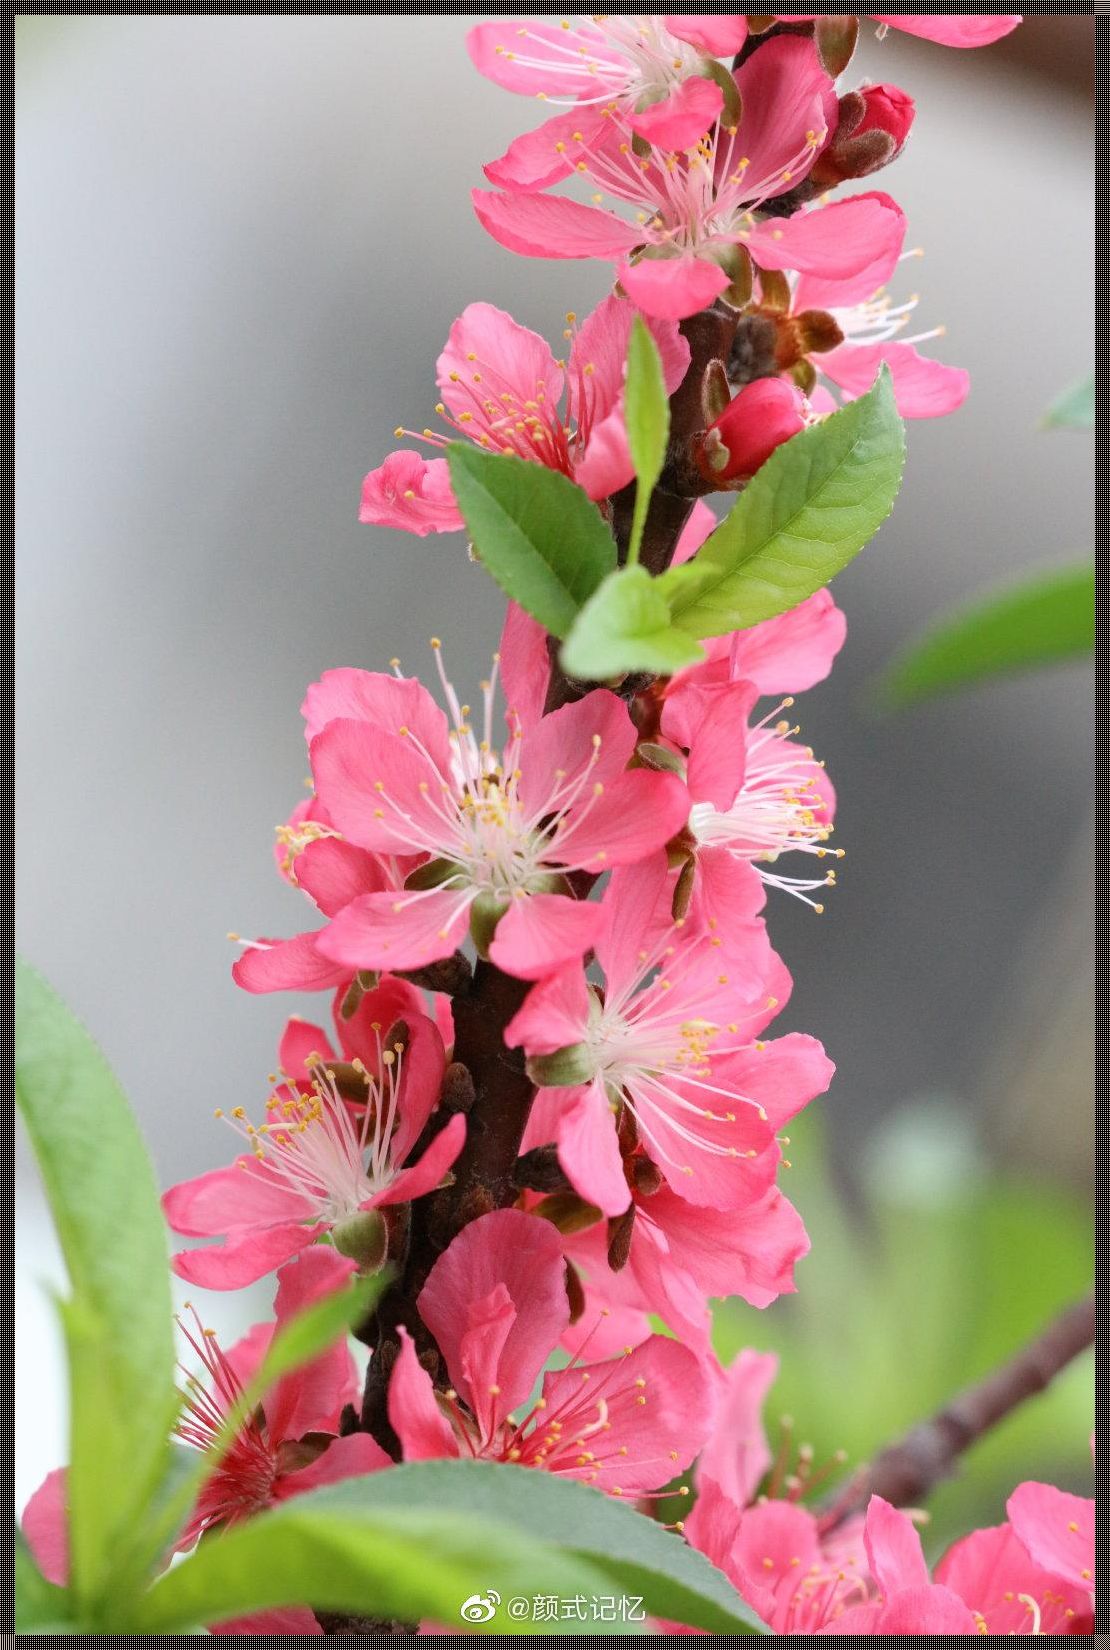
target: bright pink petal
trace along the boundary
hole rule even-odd
[[[448,532],[461,529],[463,522],[454,500],[446,461],[442,459],[427,460],[414,450],[402,449],[391,454],[379,468],[366,475],[362,488],[359,517],[362,523],[404,530],[422,537],[434,532]]]
[[[829,279],[821,272],[803,273],[795,286],[792,307],[796,314],[813,308],[832,311],[849,310],[873,298],[877,291],[886,285],[896,270],[902,255],[907,226],[903,213],[900,235],[886,235],[872,258],[850,276]],[[866,198],[878,201],[895,213],[899,210],[892,197],[881,191],[870,191]]]
[[[762,1309],[784,1294],[794,1292],[794,1267],[809,1251],[810,1244],[802,1219],[786,1198],[775,1187],[737,1209],[724,1211],[694,1206],[664,1186],[651,1199],[646,1209],[665,1237],[672,1262],[687,1272],[704,1294],[719,1297],[738,1296],[754,1307]]]
[[[762,1424],[763,1405],[778,1372],[778,1356],[743,1349],[724,1373],[714,1424],[701,1455],[697,1470],[698,1493],[706,1482],[713,1482],[736,1506],[744,1507],[754,1500],[758,1488],[773,1459]]]
[[[607,48],[603,38],[594,30],[566,30],[530,19],[526,23],[508,20],[482,23],[468,31],[467,49],[477,70],[506,90],[533,96],[543,94],[577,96],[589,88],[586,65],[589,60],[626,68],[621,57]]]
[[[812,37],[777,36],[761,44],[734,76],[742,103],[737,152],[750,160],[744,178],[767,199],[802,180],[816,157],[837,105],[832,82],[820,64]]]
[[[516,1308],[504,1283],[497,1283],[488,1296],[469,1302],[467,1327],[462,1336],[457,1355],[458,1387],[475,1415],[483,1445],[496,1438],[508,1415],[508,1406],[504,1403],[501,1376],[506,1346],[517,1319]]]
[[[446,345],[437,362],[437,382],[445,403],[456,416],[469,415],[477,426],[492,431],[503,414],[504,397],[511,397],[511,405],[519,407],[536,400],[554,408],[562,395],[564,376],[544,338],[516,322],[509,314],[489,303],[470,303],[452,326]],[[499,411],[491,417],[487,409],[490,402],[496,403]]]
[[[915,1526],[905,1513],[898,1510],[880,1496],[873,1495],[868,1504],[864,1533],[864,1542],[870,1572],[882,1593],[889,1597],[906,1589],[928,1587],[930,1579],[919,1536]]]
[[[180,1252],[172,1256],[171,1267],[177,1275],[195,1286],[218,1291],[242,1288],[267,1274],[313,1243],[326,1228],[322,1223],[314,1226],[291,1223],[264,1227],[242,1227],[229,1229],[224,1243],[206,1248]]]
[[[320,936],[320,945],[347,975],[363,969],[414,969],[451,955],[466,938],[469,902],[450,890],[431,890],[415,894],[402,892],[368,895],[353,902],[340,913]]]
[[[313,1612],[306,1608],[290,1607],[286,1609],[272,1610],[215,1624],[208,1624],[208,1633],[215,1635],[276,1635],[285,1636],[294,1635],[323,1636],[324,1632]]]
[[[671,258],[644,258],[635,263],[623,262],[618,270],[621,284],[635,305],[648,316],[667,321],[681,320],[708,308],[729,285],[729,278],[718,263],[690,255]],[[619,248],[609,255],[618,255]]]
[[[442,775],[450,773],[451,757],[446,715],[417,678],[398,678],[393,675],[350,668],[338,668],[327,671],[307,689],[302,708],[308,745],[333,721],[364,721],[382,732],[413,738],[430,756]]]
[[[733,856],[726,848],[701,848],[698,853],[699,880],[695,900],[701,917],[720,932],[731,943],[733,937],[741,938],[746,946],[755,936],[749,926],[762,910],[766,900],[766,890],[761,878],[750,864]],[[756,969],[763,970],[766,957],[761,944],[759,958],[753,962]]]
[[[715,530],[718,524],[716,516],[704,500],[698,500],[694,505],[688,521],[679,538],[673,560],[673,565],[680,565],[690,560],[702,546],[711,533]]]
[[[937,14],[916,16],[911,14],[873,15],[876,22],[928,40],[954,47],[973,48],[993,43],[1012,32],[1022,22],[1022,14]]]
[[[606,926],[599,936],[595,950],[610,993],[620,994],[630,989],[644,973],[642,953],[650,950],[652,942],[670,923],[667,857],[661,853],[635,866],[619,869],[610,881],[602,903],[606,914]]]
[[[347,982],[350,972],[320,951],[317,946],[318,934],[311,931],[288,939],[261,939],[247,943],[243,953],[233,966],[231,975],[238,985],[249,992],[259,994],[288,990],[307,991],[334,989]]]
[[[381,1040],[397,1022],[403,1021],[410,1031],[410,1045],[430,1039],[429,1049],[420,1051],[429,1058],[429,1069],[423,1080],[436,1092],[427,1101],[428,1112],[434,1103],[442,1073],[442,1042],[428,1016],[425,997],[412,983],[385,974],[376,986],[362,994],[353,1015],[345,1016],[342,1012],[345,996],[337,993],[335,1004],[335,1025],[342,1057],[348,1060],[361,1059],[372,1073],[380,1074]],[[413,1065],[406,1053],[406,1065]]]
[[[336,1433],[343,1407],[357,1395],[357,1372],[344,1335],[307,1364],[284,1375],[262,1401],[269,1432],[273,1440],[297,1440],[312,1432]],[[341,1256],[329,1246],[314,1245],[279,1270],[274,1315],[279,1329],[316,1303],[345,1287],[356,1271],[355,1263]]]
[[[734,56],[744,45],[748,30],[746,15],[682,14],[665,14],[662,21],[672,34],[714,57]]]
[[[66,1502],[67,1469],[56,1469],[50,1472],[28,1501],[23,1513],[21,1527],[36,1563],[45,1578],[56,1586],[67,1586],[69,1573],[69,1551]]]
[[[228,1167],[211,1171],[170,1188],[163,1194],[162,1208],[170,1229],[186,1237],[208,1237],[222,1235],[231,1229],[310,1221],[316,1212],[313,1204],[274,1176],[251,1155],[241,1155]]]
[[[297,1016],[291,1016],[287,1023],[279,1044],[279,1071],[297,1083],[306,1083],[312,1081],[309,1069],[310,1058],[315,1055],[324,1060],[329,1060],[335,1057],[329,1038],[322,1028]]]
[[[453,1458],[459,1454],[459,1446],[451,1425],[437,1403],[431,1378],[419,1363],[411,1336],[402,1326],[399,1330],[401,1349],[390,1373],[387,1404],[389,1420],[402,1445],[403,1457],[406,1462]]]
[[[580,965],[576,963],[550,974],[529,992],[521,1008],[505,1028],[504,1039],[508,1047],[524,1047],[529,1056],[548,1054],[582,1041],[587,1027],[590,1001],[585,975]]]
[[[818,1564],[821,1556],[816,1519],[807,1509],[787,1501],[769,1500],[749,1508],[744,1512],[730,1558],[730,1573],[749,1579],[741,1589],[754,1607],[770,1621],[773,1611],[760,1609],[764,1596],[774,1603],[780,1595],[788,1602],[807,1571]]]
[[[791,1033],[766,1043],[760,1048],[743,1049],[714,1061],[714,1078],[746,1096],[764,1109],[774,1129],[779,1129],[828,1088],[836,1069],[818,1040],[804,1034]]]
[[[559,258],[616,258],[638,245],[642,232],[614,214],[559,197],[542,194],[522,194],[474,190],[471,195],[477,217],[492,237],[511,251],[531,256]]]
[[[624,1175],[613,1116],[602,1081],[596,1079],[588,1085],[540,1092],[557,1111],[555,1118],[555,1137],[560,1165],[580,1197],[609,1216],[621,1215],[629,1206],[631,1196]]]
[[[1018,1538],[1037,1565],[1074,1586],[1092,1590],[1095,1558],[1095,1502],[1044,1484],[1030,1481],[1019,1485],[1007,1502],[1007,1514]]]
[[[1066,1586],[1060,1579],[1035,1564],[1009,1524],[976,1531],[954,1545],[936,1566],[935,1581],[957,1595],[984,1621],[987,1634],[1028,1636],[1033,1620],[1028,1600],[1035,1600],[1040,1614],[1040,1634],[1071,1634],[1090,1614],[1090,1589],[1086,1583],[1082,1589]]]
[[[333,720],[311,741],[310,758],[317,791],[331,818],[343,835],[360,846],[389,853],[410,854],[424,847],[434,850],[451,844],[453,837],[442,816],[440,790],[442,770],[420,752],[414,740],[359,720]]]
[[[858,397],[872,387],[883,363],[890,366],[898,411],[903,417],[926,418],[946,415],[958,409],[966,399],[970,388],[970,377],[966,370],[948,366],[923,356],[909,343],[888,342],[863,346],[846,344],[819,356],[819,369],[851,397]]]
[[[788,612],[736,634],[730,651],[730,671],[733,678],[753,682],[761,695],[794,694],[806,690],[827,677],[846,636],[846,620],[828,589],[824,588]]]
[[[574,468],[574,479],[594,501],[604,500],[633,480],[634,470],[623,411],[618,408],[592,428],[587,449]]]
[[[354,1433],[346,1436],[334,1438],[321,1455],[308,1466],[282,1476],[275,1487],[275,1499],[284,1500],[321,1487],[389,1468],[394,1464],[382,1447],[366,1433]]]
[[[757,696],[757,689],[750,683],[740,682],[709,689],[691,687],[666,700],[662,725],[664,733],[689,749],[686,783],[693,802],[709,801],[719,812],[727,812],[735,800],[744,779],[749,718]]]
[[[904,1591],[885,1604],[863,1606],[849,1610],[818,1630],[821,1634],[843,1636],[870,1634],[887,1635],[915,1635],[934,1634],[974,1635],[980,1632],[975,1617],[964,1602],[943,1587],[927,1586]]]
[[[542,625],[517,604],[509,602],[500,643],[500,673],[510,728],[531,729],[541,718],[550,677],[551,665],[546,632]]]
[[[584,1463],[580,1475],[600,1490],[631,1494],[658,1489],[685,1470],[701,1447],[711,1427],[715,1400],[714,1385],[706,1362],[676,1341],[656,1334],[619,1360],[572,1367],[545,1375],[543,1391],[549,1413],[581,1426],[597,1419],[601,1399],[607,1424],[603,1448],[597,1450],[595,1459]]]
[[[452,1117],[432,1142],[426,1151],[414,1164],[398,1173],[386,1192],[377,1196],[371,1206],[380,1207],[412,1201],[436,1189],[453,1165],[462,1149],[466,1134],[466,1122],[462,1115]]]
[[[636,746],[636,731],[626,706],[613,692],[597,688],[579,700],[566,705],[548,715],[524,734],[518,762],[521,773],[517,794],[524,808],[531,814],[544,814],[566,806],[569,796],[584,794],[586,784],[611,783],[625,770]]]
[[[724,97],[721,88],[714,80],[698,76],[692,76],[674,85],[665,98],[630,116],[629,123],[633,131],[651,145],[669,151],[683,150],[695,147],[699,140],[717,120],[724,106]]]
[[[575,107],[515,139],[500,158],[482,167],[486,176],[498,189],[532,191],[547,189],[573,173],[580,153],[587,146],[592,152],[613,126],[609,119],[591,118],[589,110]]]
[[[842,280],[878,263],[886,267],[900,252],[905,232],[904,215],[887,196],[874,192],[798,213],[788,219],[767,219],[740,237],[759,263],[769,269],[790,269]]]
[[[490,959],[503,972],[523,980],[539,980],[571,963],[579,961],[593,947],[604,919],[599,903],[551,894],[533,894],[513,901],[498,926],[495,938],[489,949]]]
[[[689,815],[690,795],[677,775],[640,769],[621,773],[594,802],[575,809],[555,839],[552,852],[565,865],[599,871],[609,868],[636,864],[654,854],[684,827]]]
[[[484,1216],[464,1227],[434,1264],[416,1305],[443,1354],[454,1385],[462,1390],[460,1358],[464,1337],[470,1327],[471,1304],[484,1300],[500,1285],[505,1287],[517,1314],[506,1340],[497,1378],[503,1411],[509,1411],[527,1399],[537,1375],[569,1319],[562,1248],[558,1233],[549,1223],[515,1210],[502,1210]]]

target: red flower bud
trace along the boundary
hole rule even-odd
[[[698,465],[706,479],[719,483],[746,478],[755,473],[776,448],[806,427],[806,399],[797,388],[782,378],[764,378],[744,386],[710,428],[698,453]]]
[[[889,135],[894,142],[896,154],[903,147],[914,122],[917,107],[912,97],[896,86],[884,83],[861,89],[860,93],[866,104],[864,116],[851,135],[857,137],[872,131],[882,131]]]

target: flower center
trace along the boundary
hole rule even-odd
[[[236,1522],[268,1504],[278,1469],[277,1456],[259,1411],[245,1418],[218,1468],[206,1482],[184,1540],[196,1537],[209,1527]],[[183,1442],[203,1452],[212,1448],[224,1426],[228,1412],[242,1399],[243,1389],[231,1363],[219,1345],[214,1331],[203,1327],[194,1307],[185,1303],[194,1320],[192,1330],[179,1318],[178,1324],[208,1377],[208,1385],[194,1372],[180,1366],[185,1377],[183,1411],[174,1431]]]
[[[275,1086],[266,1106],[266,1121],[257,1126],[250,1122],[243,1107],[216,1113],[246,1140],[263,1176],[271,1185],[276,1181],[305,1198],[315,1209],[315,1218],[334,1226],[356,1214],[365,1202],[388,1187],[397,1171],[389,1149],[397,1120],[404,1043],[383,1049],[380,1024],[374,1024],[380,1076],[372,1075],[361,1060],[353,1060],[349,1069],[362,1092],[357,1102],[343,1097],[336,1070],[314,1053],[306,1061],[310,1074],[308,1086],[298,1084],[284,1074],[270,1076]]]

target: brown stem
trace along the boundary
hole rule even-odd
[[[1093,1295],[1069,1307],[1039,1336],[997,1370],[964,1391],[932,1417],[895,1444],[887,1447],[843,1489],[825,1516],[830,1527],[863,1510],[874,1493],[896,1506],[920,1505],[936,1485],[953,1474],[963,1453],[1025,1401],[1043,1391],[1070,1362],[1094,1343],[1096,1331],[1096,1303]]]

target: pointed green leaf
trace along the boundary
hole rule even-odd
[[[632,566],[637,562],[652,492],[663,469],[669,435],[670,414],[661,359],[655,341],[642,318],[637,314],[631,329],[625,393],[625,417],[630,451],[637,480],[634,514],[627,559]]]
[[[889,370],[884,366],[874,387],[866,395],[780,446],[755,476],[731,512],[690,563],[664,572],[657,584],[668,601],[675,624],[695,637],[705,638],[748,627],[793,608],[831,580],[866,545],[889,515],[900,486],[904,459],[904,430],[896,408]]]
[[[687,634],[672,625],[668,606],[655,581],[642,567],[626,567],[610,575],[582,609],[561,652],[561,665],[567,674],[580,680],[605,681],[638,670],[666,676],[705,657],[702,648]]]
[[[219,1620],[212,1605],[228,1615],[281,1603],[303,1602],[313,1586],[329,1591],[336,1609],[351,1608],[396,1619],[430,1618],[451,1626],[470,1594],[500,1591],[503,1605],[483,1631],[566,1631],[567,1622],[514,1624],[505,1608],[510,1597],[545,1595],[641,1598],[646,1615],[679,1621],[717,1633],[762,1633],[765,1629],[723,1575],[687,1543],[629,1506],[578,1483],[521,1467],[477,1461],[439,1461],[407,1465],[314,1492],[207,1544],[156,1583],[134,1631],[169,1632],[185,1619]],[[602,1623],[575,1621],[575,1633],[606,1631]],[[609,1630],[627,1632],[630,1624],[617,1622]]]
[[[131,1111],[100,1050],[41,977],[21,963],[16,976],[15,1093],[43,1178],[70,1279],[72,1295],[63,1312],[71,1357],[72,1436],[69,1488],[73,1590],[86,1603],[107,1587],[116,1536],[144,1505],[161,1471],[176,1401],[167,1244],[153,1171]]]
[[[559,639],[568,635],[576,613],[616,564],[616,545],[597,508],[583,491],[561,473],[511,455],[491,453],[468,443],[454,443],[447,450],[453,491],[477,556],[504,591]]]
[[[1095,569],[1092,562],[1050,570],[1016,584],[998,589],[934,625],[895,660],[880,684],[880,695],[889,707],[901,707],[1006,674],[1090,655],[1095,643]]]
[[[1082,431],[1093,430],[1096,422],[1096,379],[1094,373],[1072,386],[1059,397],[1048,410],[1043,420],[1045,427]]]

